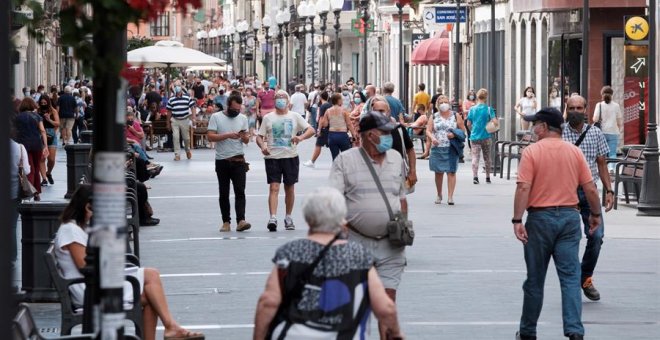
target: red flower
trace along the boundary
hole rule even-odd
[[[125,63],[120,75],[123,78],[132,86],[142,84],[144,77],[144,68],[145,67],[141,66],[137,68],[133,67],[130,63]]]

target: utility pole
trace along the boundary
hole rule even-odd
[[[585,99],[588,105],[589,99],[589,93],[588,89],[589,81],[589,74],[588,70],[589,62],[588,63],[589,55],[589,31],[590,27],[589,22],[590,13],[589,6],[589,0],[583,0],[582,37],[582,61],[581,66],[582,70],[581,75],[581,87],[580,91],[582,95]]]
[[[459,92],[460,82],[459,78],[460,74],[460,59],[461,55],[460,51],[461,47],[460,40],[460,27],[461,9],[460,11],[461,4],[461,0],[456,0],[456,13],[455,30],[455,34],[456,40],[454,44],[454,63],[453,67],[454,84],[453,99],[452,104],[454,112],[458,112],[458,102],[460,91]]]

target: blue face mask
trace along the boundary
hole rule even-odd
[[[379,144],[375,145],[379,153],[384,153],[391,149],[393,144],[393,138],[391,134],[387,134],[389,135],[381,135]]]
[[[361,98],[354,98],[354,103],[356,104],[360,104],[361,102]]]
[[[175,86],[174,91],[175,89],[175,93],[180,93],[182,90],[181,86]]]
[[[287,104],[287,100],[282,98],[278,98],[277,100],[276,98],[275,104],[276,108],[282,110],[286,108]]]

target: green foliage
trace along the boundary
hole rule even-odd
[[[130,37],[132,38],[128,39],[127,46],[127,51],[129,51],[140,48],[149,46],[153,46],[155,42],[151,39],[146,37]]]

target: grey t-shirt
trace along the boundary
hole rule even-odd
[[[221,111],[212,115],[209,121],[208,128],[209,131],[214,131],[219,134],[231,132],[248,131],[248,120],[245,115],[241,114],[233,118],[228,117]],[[222,141],[216,142],[216,160],[226,159],[231,157],[244,154],[243,148],[243,144],[240,139],[226,139]]]

